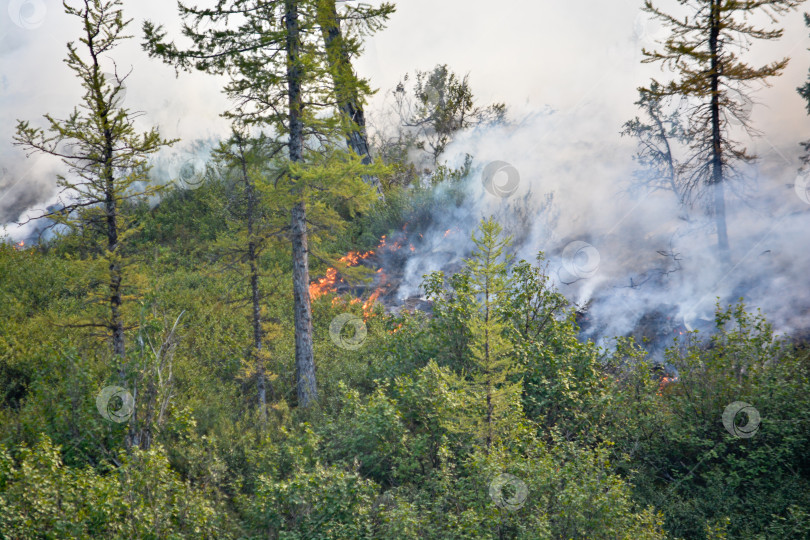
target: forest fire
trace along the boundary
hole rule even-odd
[[[659,387],[657,393],[658,395],[662,395],[664,390],[670,385],[677,382],[679,378],[676,376],[664,376],[659,383]]]
[[[20,250],[24,249],[25,244],[24,241],[20,241],[20,242],[13,244],[14,245],[14,249],[19,251]]]
[[[362,308],[364,316],[364,320],[371,316],[374,304],[382,292],[382,288],[377,288],[371,295],[367,300],[363,303]]]
[[[382,235],[380,242],[376,249],[379,252],[386,250],[394,252],[399,250],[403,247],[404,243],[404,239],[395,240],[393,244],[388,244],[388,239],[386,235]],[[409,244],[409,248],[413,253],[416,249],[413,244]]]
[[[362,260],[374,254],[374,251],[370,251],[363,253],[350,251],[347,255],[339,259],[339,262],[347,263],[348,266],[356,266],[360,260]]]
[[[337,268],[331,267],[327,269],[325,276],[310,284],[310,298],[314,300],[330,293],[338,293],[338,284],[343,283],[343,279],[339,277]],[[362,308],[365,320],[372,315],[373,309],[375,303],[382,293],[382,286],[385,281],[385,275],[380,267],[376,272],[380,277],[380,286],[364,301],[358,298],[351,299],[348,304],[356,304],[362,302]],[[374,250],[365,252],[351,251],[339,259],[338,261],[346,264],[347,267],[353,267],[358,265],[362,261],[375,254]],[[380,247],[385,247],[385,235],[380,242]],[[337,304],[339,300],[337,297],[333,299],[333,305]]]
[[[320,279],[315,282],[310,284],[309,288],[310,296],[312,300],[316,299],[330,292],[334,292],[334,287],[337,280],[337,270],[331,267],[327,269],[325,277]]]
[[[387,312],[397,314],[403,310],[408,312],[421,311],[432,312],[432,302],[423,298],[418,290],[402,294],[401,286],[409,279],[407,266],[412,259],[437,251],[447,250],[446,246],[435,246],[435,238],[426,240],[426,236],[417,230],[410,230],[411,224],[406,222],[400,230],[395,230],[389,234],[380,236],[379,244],[369,252],[351,251],[338,260],[346,266],[336,265],[327,269],[324,277],[314,280],[310,285],[310,295],[312,300],[320,298],[327,294],[333,294],[332,305],[348,307],[355,304],[361,304],[364,320],[372,316],[377,305],[383,304]],[[357,272],[348,273],[345,269],[362,265],[375,271],[367,281],[351,278]],[[444,232],[445,243],[451,243],[461,230],[456,226],[452,226]]]
[[[337,283],[342,280],[338,276],[337,268],[329,267],[326,272],[325,277],[321,278],[315,282],[310,284],[309,290],[311,299],[314,300],[328,293],[332,293],[337,292],[336,287]],[[356,251],[351,251],[337,261],[346,263],[347,267],[357,266],[361,260],[363,260],[374,254],[374,250],[363,253]]]
[[[392,285],[399,281],[394,279],[392,283],[382,267],[377,268],[371,285],[349,285],[340,275],[339,268],[331,267],[326,270],[325,276],[310,284],[310,298],[314,300],[328,294],[338,294],[332,301],[334,306],[341,302],[340,295],[351,290],[353,295],[362,296],[362,289],[370,289],[371,293],[365,300],[354,298],[348,301],[349,305],[361,303],[364,319],[368,318],[372,315],[375,304],[385,295],[389,293]],[[371,257],[377,255],[372,261],[367,261],[366,266],[376,266],[385,263],[378,257],[386,253],[396,253],[406,246],[411,253],[415,252],[417,248],[404,237],[391,241],[386,235],[382,235],[376,248],[367,252],[351,251],[342,257],[338,261],[349,267],[355,267]]]

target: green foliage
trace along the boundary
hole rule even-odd
[[[53,446],[49,439],[45,438],[32,448],[20,447],[16,460],[4,447],[0,449],[0,536],[11,538],[85,538],[92,537],[121,539],[130,538],[223,538],[223,514],[209,501],[170,470],[160,448],[129,456],[119,455],[120,465],[115,471],[99,472],[89,467],[68,469],[62,463],[58,447]]]
[[[243,296],[244,278],[234,275],[220,249],[239,235],[227,225],[191,250],[164,232],[161,238],[146,237],[149,226],[135,239],[144,249],[133,254],[133,270],[148,276],[151,289],[137,305],[144,348],[145,373],[155,367],[148,343],[157,347],[181,311],[185,311],[174,334],[171,384],[160,386],[171,395],[160,422],[152,422],[152,449],[121,454],[128,427],[101,418],[94,398],[109,381],[110,352],[104,341],[65,328],[47,331],[62,315],[81,313],[87,284],[76,276],[77,262],[67,257],[60,237],[40,251],[0,248],[0,269],[4,271],[0,371],[8,396],[0,409],[0,438],[6,449],[0,459],[0,536],[29,538],[62,537],[370,538],[664,538],[718,538],[804,538],[808,525],[807,403],[809,374],[807,353],[775,337],[766,320],[740,306],[718,311],[715,335],[693,335],[666,354],[679,379],[664,386],[641,348],[624,338],[610,354],[580,340],[567,300],[551,287],[543,261],[506,263],[507,250],[491,222],[476,234],[480,247],[460,273],[428,276],[424,287],[434,300],[432,314],[374,315],[366,320],[368,335],[360,350],[346,350],[334,345],[326,330],[337,313],[363,314],[359,305],[324,297],[312,303],[316,358],[322,382],[322,407],[304,412],[290,407],[294,378],[289,270],[284,246],[271,243],[257,260],[266,297],[263,317],[275,325],[267,368],[278,391],[268,405],[268,420],[260,423],[254,403],[255,377],[243,364],[251,338],[250,320],[236,306]],[[167,197],[143,219],[162,224],[198,207],[193,228],[230,214],[211,194],[230,190],[226,177],[215,177],[195,191]],[[501,395],[488,452],[481,420],[487,396],[472,385],[486,372],[485,343],[503,367],[490,389],[516,388]],[[722,426],[721,413],[733,401],[751,402],[763,418],[757,434],[748,440],[734,437]],[[527,498],[516,508],[500,507],[490,495],[491,482],[506,472],[526,484]]]
[[[777,337],[762,316],[747,313],[743,304],[717,312],[716,331],[708,336],[692,334],[669,350],[666,359],[679,378],[666,384],[642,348],[625,337],[609,352],[581,339],[572,307],[552,285],[541,252],[536,261],[514,261],[498,224],[486,219],[472,236],[476,248],[456,273],[427,275],[423,284],[433,311],[388,315],[379,307],[369,314],[347,296],[326,295],[312,302],[313,347],[318,369],[320,402],[307,410],[291,406],[296,388],[292,272],[286,237],[296,178],[310,203],[311,252],[330,265],[333,253],[373,249],[381,237],[414,222],[428,227],[443,207],[463,205],[471,158],[459,170],[441,166],[404,188],[389,174],[386,201],[376,201],[359,179],[368,169],[359,158],[322,146],[295,165],[274,154],[285,142],[255,133],[253,138],[224,141],[197,190],[165,190],[151,207],[143,202],[120,207],[135,226],[122,251],[140,295],[127,303],[126,318],[134,324],[129,348],[141,433],[149,436],[148,450],[121,451],[132,428],[103,419],[96,407],[96,396],[111,380],[107,337],[69,327],[88,312],[88,301],[108,277],[92,260],[94,249],[86,230],[60,235],[32,250],[0,245],[0,537],[17,538],[628,538],[806,538],[810,529],[807,462],[810,365],[806,352]],[[250,354],[255,331],[245,305],[254,263],[264,344],[260,360],[271,388],[264,417],[255,404],[259,368]],[[723,409],[734,400],[752,403],[763,419],[754,438],[733,437],[722,424]],[[339,348],[328,335],[329,323],[342,312],[362,317],[368,333],[359,349]],[[427,99],[431,86],[467,84],[448,73],[422,79],[421,93]],[[258,195],[250,231],[245,225],[251,189]],[[245,247],[253,239],[258,247],[252,260]],[[511,479],[501,493],[496,489],[504,475]],[[403,159],[395,165],[412,171],[413,163]]]
[[[376,489],[373,482],[364,479],[356,473],[344,471],[337,467],[325,467],[316,464],[312,470],[298,471],[285,480],[277,481],[264,477],[260,478],[255,500],[249,511],[254,518],[251,523],[256,533],[282,539],[331,538],[374,538],[372,527]]]
[[[413,89],[408,88],[410,75],[406,75],[393,92],[399,117],[405,130],[400,136],[400,141],[390,149],[405,149],[411,146],[427,154],[433,167],[438,165],[440,157],[455,135],[462,130],[482,125],[505,122],[506,106],[502,103],[495,103],[485,107],[477,105],[469,81],[469,75],[460,76],[453,72],[445,65],[438,65],[428,72],[416,71]]]
[[[795,508],[807,505],[808,468],[801,449],[807,446],[807,419],[808,362],[806,355],[799,355],[775,336],[762,315],[749,315],[742,304],[723,310],[718,308],[716,320],[717,332],[705,343],[694,334],[685,348],[671,348],[667,360],[678,370],[678,380],[663,388],[650,381],[648,367],[643,363],[628,363],[618,389],[614,438],[623,460],[622,466],[633,478],[639,498],[659,508],[666,516],[667,529],[678,538],[710,538],[709,531],[722,529],[728,538],[801,538],[806,527],[806,517]],[[723,410],[736,400],[752,404],[763,419],[754,437],[742,438],[731,435],[722,422]]]
[[[508,251],[512,239],[502,236],[502,227],[491,218],[481,222],[478,231],[480,235],[471,237],[475,246],[471,257],[466,262],[466,269],[469,274],[470,291],[473,308],[466,323],[470,334],[469,346],[473,369],[469,372],[472,415],[476,415],[477,432],[485,442],[487,452],[499,437],[502,424],[511,423],[508,417],[514,409],[515,398],[520,394],[520,384],[507,384],[508,378],[516,372],[511,343],[508,339],[505,309],[508,289],[510,285],[509,268],[511,257]]]
[[[68,42],[65,63],[75,75],[84,90],[81,102],[67,118],[60,120],[46,113],[47,130],[32,125],[27,121],[18,121],[13,143],[32,153],[39,152],[60,158],[68,167],[68,174],[59,174],[57,184],[67,203],[40,216],[77,234],[83,241],[88,259],[86,271],[102,282],[102,275],[106,278],[105,291],[93,290],[93,301],[106,306],[107,315],[96,314],[85,326],[93,325],[105,328],[110,332],[117,355],[124,358],[124,325],[120,311],[123,300],[137,289],[138,280],[124,271],[127,261],[125,247],[138,229],[129,207],[147,199],[159,191],[156,186],[138,187],[148,183],[148,157],[176,141],[162,139],[156,127],[141,134],[136,131],[135,120],[139,115],[125,108],[122,103],[125,75],[119,75],[114,61],[107,67],[115,72],[106,74],[100,60],[110,54],[127,36],[123,33],[130,21],[124,18],[120,0],[92,0],[76,8],[64,2],[65,12],[81,21],[82,32],[78,47],[75,42]]]

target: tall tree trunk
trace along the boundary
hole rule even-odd
[[[363,108],[358,98],[357,87],[357,79],[351,65],[351,61],[342,36],[336,8],[336,0],[320,0],[318,4],[318,16],[329,62],[339,109],[351,123],[347,138],[347,146],[361,157],[364,164],[368,165],[372,163],[366,130],[366,125]],[[369,175],[363,175],[363,180],[376,189],[379,199],[384,198],[379,178]]]
[[[113,171],[110,164],[112,159],[112,143],[109,134],[109,129],[105,129],[105,137],[110,144],[105,150],[105,157],[106,161],[104,173],[105,185],[105,208],[107,231],[107,250],[110,255],[109,264],[109,286],[110,318],[109,327],[112,339],[114,357],[118,363],[117,368],[120,386],[131,390],[135,404],[138,397],[137,386],[130,387],[128,380],[128,368],[125,356],[124,327],[121,312],[122,299],[121,290],[122,278],[120,264],[118,260],[118,209],[115,198]],[[128,452],[133,446],[139,446],[137,408],[136,406],[129,420],[127,433],[125,437],[125,446]]]
[[[308,249],[306,214],[306,208],[303,190],[298,189],[299,202],[293,207],[291,214],[291,226],[293,270],[296,382],[298,407],[307,407],[317,400],[317,392],[312,335],[312,323],[309,288]],[[300,62],[300,52],[301,40],[299,32],[297,0],[285,0],[285,14],[287,58],[287,76],[289,87],[289,153],[291,162],[301,162],[303,158],[303,122],[301,117],[302,99],[301,90],[302,74]],[[293,178],[294,183],[298,180]]]
[[[119,363],[118,367],[119,377],[123,387],[126,382],[124,327],[121,311],[122,300],[121,287],[122,281],[121,268],[118,259],[119,236],[118,213],[113,165],[113,158],[114,148],[111,129],[108,124],[107,111],[103,110],[101,115],[101,119],[104,125],[104,166],[103,175],[105,190],[105,206],[107,250],[110,255],[109,266],[109,286],[110,320],[109,327],[112,337],[113,351]]]
[[[91,51],[96,105],[99,105],[98,114],[102,125],[104,141],[102,178],[104,183],[104,199],[108,256],[110,317],[109,328],[111,335],[114,355],[118,363],[117,368],[120,386],[129,388],[128,380],[123,319],[121,312],[122,300],[122,270],[119,258],[119,230],[118,215],[119,209],[116,198],[115,172],[113,165],[115,146],[110,118],[110,109],[106,103],[101,89],[104,83],[104,77],[101,73],[97,55],[94,48],[92,35],[88,35],[88,45]],[[128,451],[134,446],[138,446],[137,411],[136,405],[129,421],[125,444]],[[137,404],[137,386],[132,386],[133,398]]]
[[[243,140],[240,134],[236,134],[242,175],[246,187],[247,197],[247,223],[248,245],[248,258],[250,273],[253,337],[253,355],[257,371],[257,381],[258,403],[262,420],[266,422],[267,418],[266,379],[264,362],[262,356],[262,334],[259,277],[257,258],[257,250],[256,239],[254,235],[256,212],[256,196],[255,187],[248,174]]]
[[[485,351],[485,363],[486,369],[485,373],[486,381],[486,402],[487,406],[486,417],[486,445],[485,454],[489,455],[493,438],[492,427],[494,407],[492,397],[493,391],[493,387],[491,375],[489,325],[490,313],[489,276],[486,277],[485,304],[485,319],[484,323],[485,335],[484,347]],[[489,255],[486,263],[489,263]]]
[[[711,160],[715,218],[717,231],[718,253],[722,265],[726,266],[730,265],[730,251],[727,232],[724,193],[724,178],[722,152],[722,135],[720,121],[719,86],[719,65],[720,45],[719,41],[720,27],[720,0],[712,0],[710,15],[710,30],[709,43],[711,59],[711,102],[710,106],[712,127],[712,147]]]
[[[125,350],[123,319],[121,313],[122,297],[121,290],[122,278],[120,264],[117,259],[118,255],[118,210],[115,198],[111,168],[105,173],[107,190],[106,195],[105,208],[107,227],[107,250],[112,255],[109,264],[109,276],[110,328],[112,336],[113,351],[119,362],[118,369],[122,384],[126,382]]]

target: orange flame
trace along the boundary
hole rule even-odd
[[[327,269],[325,277],[321,278],[310,284],[309,291],[311,300],[319,298],[329,293],[337,292],[336,285],[341,281],[336,268],[331,267]],[[375,271],[380,275],[379,287],[364,301],[358,298],[351,299],[347,304],[352,305],[362,303],[362,308],[364,320],[373,315],[374,304],[384,292],[384,286],[386,278],[382,267]],[[367,252],[351,251],[339,259],[339,262],[344,263],[349,267],[356,266],[363,260],[375,254],[375,249]],[[391,246],[387,245],[387,237],[383,235],[376,250],[386,249],[396,250],[402,247],[402,241],[398,240]],[[337,296],[331,300],[333,307],[347,301]],[[415,250],[414,246],[410,245],[411,252]]]
[[[337,270],[331,267],[327,269],[325,277],[320,279],[315,282],[310,284],[309,288],[310,298],[315,299],[320,297],[330,292],[333,292],[335,284],[337,280]]]
[[[373,314],[373,308],[376,301],[382,292],[381,288],[376,289],[370,297],[363,303],[362,308],[365,321]]]
[[[376,270],[380,277],[377,288],[363,304],[363,308],[364,320],[367,320],[373,313],[373,307],[378,298],[385,292],[385,288],[387,277],[382,268]]]
[[[669,385],[678,381],[678,377],[676,376],[674,377],[664,376],[659,384],[659,389],[658,387],[657,395],[662,395],[663,390]]]
[[[353,266],[357,265],[359,261],[364,259],[374,254],[373,250],[365,253],[355,252],[351,251],[344,256],[339,259],[340,262],[345,262],[349,266]]]
[[[309,291],[311,300],[316,299],[326,294],[336,292],[336,285],[340,279],[336,268],[331,267],[327,269],[325,277],[318,280],[310,284]],[[363,253],[358,251],[351,251],[339,259],[339,262],[346,263],[347,267],[356,266],[362,260],[374,254],[374,250]]]

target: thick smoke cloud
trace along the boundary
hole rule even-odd
[[[724,270],[718,263],[713,223],[698,206],[686,213],[671,194],[628,190],[637,164],[632,161],[636,141],[617,136],[603,138],[610,115],[600,106],[585,106],[573,111],[536,114],[526,118],[520,125],[475,130],[462,135],[448,149],[449,164],[461,165],[466,154],[474,156],[474,168],[466,181],[467,199],[462,207],[443,212],[424,235],[424,243],[406,264],[405,277],[398,294],[401,299],[416,295],[423,273],[451,268],[473,249],[469,237],[481,218],[495,215],[514,239],[516,255],[531,262],[540,250],[545,252],[554,284],[575,304],[588,308],[590,332],[597,337],[629,334],[644,315],[656,310],[669,313],[690,328],[699,327],[712,317],[717,297],[725,305],[743,297],[753,307],[761,307],[782,332],[810,327],[809,235],[810,199],[796,188],[796,164],[775,153],[765,154],[758,166],[749,168],[747,184],[734,184],[728,200],[733,266]],[[491,178],[493,161],[501,171]]]

